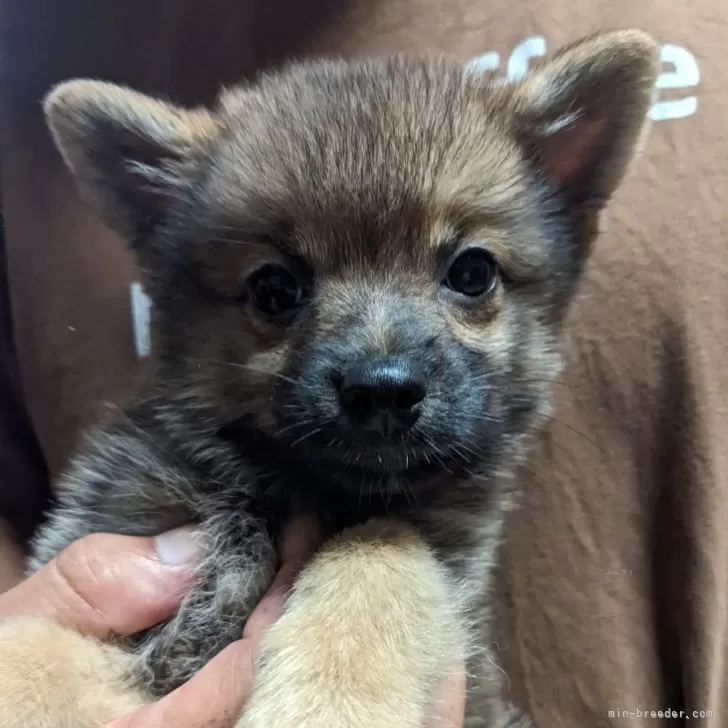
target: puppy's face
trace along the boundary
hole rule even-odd
[[[558,367],[554,338],[594,234],[597,214],[620,180],[642,130],[656,71],[654,45],[637,31],[599,35],[570,48],[517,86],[498,86],[447,63],[398,59],[363,64],[325,63],[297,67],[223,94],[214,111],[185,111],[117,87],[95,82],[70,82],[53,91],[46,104],[52,130],[83,191],[100,203],[108,218],[133,244],[155,304],[154,338],[175,421],[198,419],[218,429],[240,421],[332,480],[358,490],[364,481],[402,488],[424,487],[446,474],[491,473],[548,407],[548,385]]]

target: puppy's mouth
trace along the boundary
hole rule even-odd
[[[422,448],[418,448],[402,444],[387,444],[379,446],[351,447],[342,446],[326,447],[315,453],[308,453],[313,459],[321,462],[324,467],[336,464],[365,473],[378,474],[399,474],[409,472],[421,472],[425,473],[436,472],[445,468],[449,462],[441,456]]]
[[[380,488],[388,490],[411,490],[416,492],[466,477],[467,469],[461,459],[433,449],[400,443],[383,445],[379,447],[338,447],[308,448],[305,458],[313,469],[328,481],[349,489],[361,490],[362,486]]]
[[[468,474],[468,465],[450,449],[408,438],[381,439],[347,441],[334,431],[312,430],[310,436],[282,440],[265,435],[256,428],[250,428],[243,419],[227,426],[221,434],[226,438],[244,446],[250,457],[266,455],[287,467],[310,472],[331,485],[358,492],[365,488],[390,492],[399,490],[417,492],[464,479]]]

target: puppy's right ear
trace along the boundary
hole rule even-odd
[[[201,160],[217,138],[218,128],[213,114],[204,110],[187,110],[110,83],[85,80],[63,82],[50,92],[44,102],[46,118],[56,144],[75,177],[82,196],[98,205],[107,222],[134,245],[141,244],[144,234],[164,212],[170,201],[188,186]]]

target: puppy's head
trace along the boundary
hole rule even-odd
[[[106,83],[74,80],[53,90],[45,105],[54,136],[84,195],[93,200],[134,249],[154,303],[153,334],[171,422],[203,422],[215,429],[239,421],[337,482],[359,489],[363,479],[399,488],[436,482],[440,473],[493,472],[548,406],[548,384],[558,367],[554,338],[597,228],[598,214],[620,181],[642,133],[656,74],[655,45],[638,31],[601,34],[570,47],[516,85],[497,84],[443,61],[395,59],[362,63],[328,62],[296,66],[223,94],[213,110],[186,110]]]

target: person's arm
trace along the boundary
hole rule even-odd
[[[8,525],[0,521],[0,594],[15,586],[20,580],[23,574],[24,560],[24,554],[18,543],[16,535]]]
[[[25,544],[39,522],[51,494],[46,466],[22,399],[20,378],[14,353],[11,307],[7,283],[7,268],[2,221],[0,216],[0,593],[14,585],[22,576]]]

